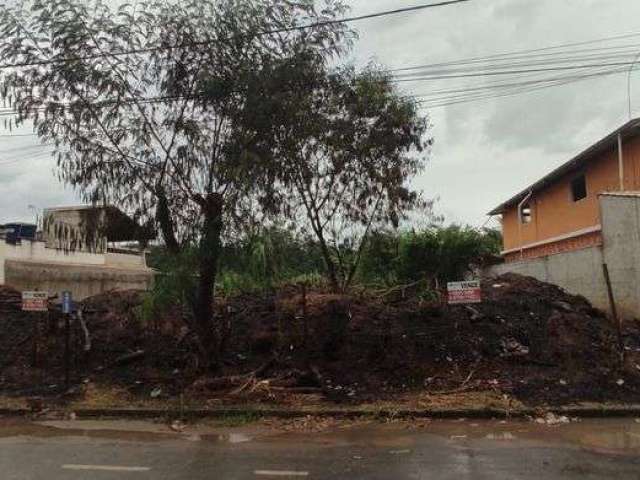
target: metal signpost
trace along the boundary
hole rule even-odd
[[[48,312],[48,293],[40,291],[24,291],[22,294],[22,311],[29,312]],[[38,317],[36,316],[33,323],[33,346],[32,367],[38,367],[39,347],[39,332]]]
[[[65,366],[65,388],[69,390],[70,384],[70,318],[73,308],[72,292],[68,291],[64,291],[62,294],[62,312],[65,318],[65,352],[64,356]]]
[[[480,282],[481,281],[475,280],[474,281],[452,282],[448,283],[447,287],[448,295],[448,305],[473,304],[482,303],[481,289]]]
[[[72,292],[68,291],[63,291],[62,294],[62,310],[63,314],[70,314],[72,313],[73,307]]]

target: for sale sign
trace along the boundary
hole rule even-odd
[[[480,281],[466,281],[462,282],[451,282],[447,284],[448,296],[448,301],[449,305],[480,303],[482,302],[481,293]]]
[[[40,291],[23,291],[22,294],[22,310],[32,312],[44,312],[48,311],[48,293]]]

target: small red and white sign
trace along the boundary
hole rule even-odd
[[[22,294],[22,310],[30,312],[44,312],[48,311],[48,293],[40,291],[23,291]]]
[[[447,287],[448,295],[448,304],[452,305],[482,303],[480,281],[475,281],[453,282],[448,283]]]

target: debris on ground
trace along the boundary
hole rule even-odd
[[[571,423],[572,420],[567,416],[561,415],[557,415],[552,412],[547,412],[546,415],[534,419],[534,423],[541,424],[550,426],[554,426]]]
[[[183,310],[176,307],[147,322],[140,315],[145,293],[137,291],[110,292],[83,300],[83,322],[74,322],[72,332],[72,380],[81,386],[74,397],[89,396],[96,385],[107,385],[121,397],[146,400],[171,399],[180,396],[214,406],[243,403],[279,403],[295,406],[326,402],[347,404],[388,401],[417,394],[421,403],[430,404],[430,399],[481,391],[513,401],[537,404],[605,400],[640,401],[640,354],[633,350],[640,345],[640,329],[625,331],[628,369],[620,370],[616,331],[611,322],[585,299],[529,277],[510,274],[482,282],[483,303],[470,306],[447,306],[407,291],[402,295],[338,295],[308,288],[304,296],[297,286],[216,299],[216,315],[226,327],[224,366],[214,375],[202,375],[197,344],[182,320]],[[0,309],[3,319],[0,334],[0,392],[18,395],[41,396],[64,395],[64,334],[56,316],[48,326],[41,320],[39,354],[43,361],[34,368],[32,364],[33,319],[19,312],[19,293],[0,286]],[[87,331],[91,338],[90,349],[85,350]]]

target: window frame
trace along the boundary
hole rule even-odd
[[[582,201],[587,199],[589,195],[589,191],[587,183],[587,179],[586,172],[583,171],[575,175],[570,179],[569,184],[569,198],[572,203],[578,203]],[[582,177],[584,184],[584,196],[578,199],[576,199],[575,191],[574,187],[574,183]]]
[[[533,207],[530,201],[522,205],[518,213],[518,220],[521,225],[528,225],[532,223],[533,219],[534,212]],[[524,216],[525,208],[529,212],[527,217],[528,221],[525,221],[525,214]]]

